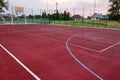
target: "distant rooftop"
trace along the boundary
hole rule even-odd
[[[81,18],[83,17],[78,14],[75,15],[71,17],[74,18]]]

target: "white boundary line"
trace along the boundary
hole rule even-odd
[[[70,39],[71,39],[76,36],[71,36],[73,37],[69,37],[66,42],[66,47],[69,53],[75,60],[77,62],[84,68],[96,77],[100,80],[103,80],[103,78],[102,78],[97,74],[90,69],[79,60],[72,52],[69,48],[68,44]]]
[[[27,67],[18,59],[9,51],[1,44],[0,43],[0,47],[8,53],[15,61],[19,64],[30,74],[37,80],[42,80],[34,73]]]
[[[120,42],[118,42],[106,48],[99,51],[99,52],[103,52],[107,50],[120,44]]]

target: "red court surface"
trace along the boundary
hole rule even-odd
[[[0,25],[0,76],[0,80],[120,80],[120,30],[103,29],[97,28],[75,27],[70,26],[50,25],[42,25],[33,24],[29,25]]]

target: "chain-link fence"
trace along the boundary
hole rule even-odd
[[[99,6],[101,5],[97,5],[94,13],[94,6],[86,6],[77,8],[69,9],[70,8],[63,9],[59,9],[55,10],[51,9],[45,10],[47,9],[36,9],[26,8],[22,8],[24,9],[23,12],[15,12],[15,8],[12,6],[13,7],[9,7],[9,11],[5,14],[1,14],[1,20],[0,18],[1,23],[6,24],[57,24],[68,25],[79,26],[83,26],[100,27],[114,27],[119,28],[119,23],[116,25],[112,24],[111,21],[108,20],[107,12],[108,11],[104,12],[105,10],[102,9],[107,8],[107,5],[102,7]]]

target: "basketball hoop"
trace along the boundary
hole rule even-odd
[[[15,12],[23,12],[24,10],[24,8],[22,7],[15,7]]]

